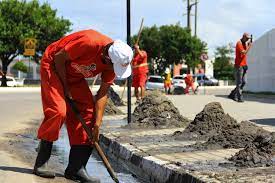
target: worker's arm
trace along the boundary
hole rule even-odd
[[[135,47],[135,49],[140,56],[143,57],[145,56],[139,48],[139,46],[137,44],[133,47]]]
[[[57,74],[63,86],[65,96],[71,98],[72,98],[71,94],[68,87],[66,76],[66,61],[69,60],[69,57],[65,50],[60,50],[62,51],[57,52],[54,57],[54,67]]]
[[[248,43],[247,49],[244,49],[242,45],[240,49],[242,54],[245,55],[247,54],[252,45],[251,41],[250,43]]]
[[[97,93],[96,98],[95,109],[96,107],[96,120],[93,133],[94,137],[94,141],[99,141],[99,129],[102,123],[102,120],[104,112],[108,97],[107,95],[110,85],[106,83],[103,82],[100,87],[100,88]]]

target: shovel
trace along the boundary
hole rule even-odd
[[[66,98],[69,104],[76,116],[80,121],[84,129],[87,134],[90,141],[93,141],[93,137],[91,132],[89,128],[84,120],[80,114],[80,113],[74,101],[71,99],[67,97]],[[115,173],[102,150],[98,143],[99,142],[94,142],[95,147],[98,153],[104,164],[107,169],[108,172],[114,181],[114,182],[119,183],[119,181]]]

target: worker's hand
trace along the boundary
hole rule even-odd
[[[98,142],[99,140],[99,134],[100,136],[99,129],[100,127],[99,126],[95,124],[95,126],[93,128],[93,140],[94,142]]]
[[[135,50],[138,50],[139,48],[139,47],[136,43],[134,46]]]

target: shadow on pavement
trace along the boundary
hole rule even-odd
[[[29,174],[33,174],[33,169],[26,168],[16,167],[0,166],[0,170],[7,171],[15,172],[20,173]],[[60,173],[56,173],[56,177],[65,177]]]
[[[263,95],[248,94],[244,94],[244,101],[256,102],[270,104],[275,104],[275,96]],[[228,98],[228,95],[215,95],[216,97],[225,98],[231,101],[233,101],[233,100]]]
[[[253,123],[264,125],[275,126],[275,118],[266,118],[264,119],[256,119],[248,120],[253,122],[255,122]]]

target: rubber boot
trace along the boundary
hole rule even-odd
[[[231,100],[237,101],[236,93],[235,89],[233,90],[232,90],[228,96],[229,99],[233,99]]]
[[[85,145],[73,145],[71,148],[69,158],[69,163],[65,171],[65,178],[83,183],[100,183],[100,180],[95,178],[88,175],[86,168],[87,163],[92,152],[92,147]]]
[[[49,170],[48,167],[48,160],[50,159],[52,148],[53,142],[45,141],[46,140],[41,140],[40,143],[38,153],[34,167],[33,173],[38,176],[46,178],[53,178],[55,177],[55,173]]]

